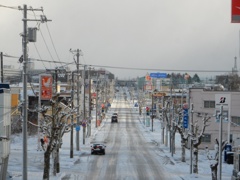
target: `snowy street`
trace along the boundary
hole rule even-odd
[[[129,101],[125,101],[121,96],[117,96],[107,114],[100,127],[95,128],[95,117],[92,121],[92,133],[91,137],[86,138],[86,143],[82,145],[82,128],[80,135],[81,142],[80,151],[76,151],[74,142],[74,158],[70,159],[70,133],[66,133],[63,138],[63,145],[60,151],[60,172],[56,177],[52,175],[52,167],[51,170],[51,175],[50,179],[61,179],[65,180],[72,179],[86,180],[105,179],[133,180],[146,179],[150,180],[159,179],[183,179],[185,180],[198,178],[199,179],[211,179],[209,164],[203,152],[200,152],[199,159],[199,175],[189,175],[189,151],[186,152],[187,162],[183,164],[180,160],[180,138],[178,132],[176,135],[176,153],[172,158],[168,148],[160,144],[161,136],[161,129],[159,120],[154,120],[154,131],[152,132],[151,127],[146,127],[143,123],[143,117],[139,116],[138,112]],[[42,179],[43,171],[43,155],[44,151],[37,151],[37,137],[29,137],[28,142],[28,179],[33,180]],[[17,136],[14,135],[12,143],[8,169],[14,180],[20,180],[22,172],[22,140],[21,135]],[[90,147],[93,142],[103,142],[106,146],[106,155],[91,155]],[[222,179],[230,179],[233,166],[223,163],[223,174]],[[111,116],[113,112],[118,112],[118,123],[111,123]],[[75,137],[76,132],[73,133]]]

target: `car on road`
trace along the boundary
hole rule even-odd
[[[115,112],[111,115],[115,116],[113,115],[118,116],[118,114],[119,113]]]
[[[95,143],[91,145],[91,154],[101,154],[105,155],[105,153],[106,145],[102,143]]]
[[[114,122],[118,122],[118,115],[117,115],[114,113],[111,118],[111,122],[113,123]]]

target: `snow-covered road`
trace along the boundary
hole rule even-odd
[[[74,158],[70,158],[70,133],[66,133],[63,138],[63,144],[60,150],[60,173],[55,176],[51,175],[50,180],[62,179],[66,180],[70,179],[75,180],[100,180],[104,179],[109,180],[115,179],[124,180],[155,179],[159,180],[180,179],[188,180],[197,178],[200,179],[211,179],[209,164],[203,153],[199,153],[199,175],[189,175],[189,155],[187,150],[187,163],[180,162],[180,138],[176,133],[176,153],[173,158],[169,152],[169,148],[160,144],[161,134],[160,122],[157,120],[154,121],[154,131],[151,133],[151,126],[147,127],[142,123],[142,119],[134,108],[132,103],[124,100],[122,95],[117,96],[100,127],[95,128],[95,122],[93,117],[92,124],[92,136],[87,138],[85,144],[82,144],[82,136],[81,138],[80,151],[76,151],[74,146]],[[42,179],[43,171],[43,151],[37,151],[37,136],[28,138],[28,180],[38,180]],[[22,136],[13,135],[13,140],[9,162],[8,170],[12,175],[14,180],[18,180],[22,179]],[[103,142],[107,145],[106,155],[91,155],[90,146],[92,142]],[[223,163],[223,179],[230,179],[232,165]],[[119,123],[111,123],[111,117],[112,113],[118,111]],[[80,134],[82,135],[82,130]]]

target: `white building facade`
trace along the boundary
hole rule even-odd
[[[232,146],[236,146],[240,145],[240,92],[220,91],[207,91],[201,88],[189,88],[189,104],[193,104],[193,114],[192,119],[193,123],[197,121],[200,126],[199,131],[201,130],[202,124],[201,120],[204,116],[206,114],[211,117],[205,130],[205,135],[199,148],[203,148],[207,147],[210,149],[214,149],[215,139],[219,139],[219,119],[217,115],[220,113],[220,108],[222,104],[223,108],[222,119],[223,124],[222,137],[223,140],[227,140]]]

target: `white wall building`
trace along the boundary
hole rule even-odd
[[[8,164],[8,160],[10,152],[10,145],[11,125],[11,95],[9,85],[5,84],[0,84],[0,129],[0,179],[6,179],[7,168]]]
[[[203,148],[207,147],[214,150],[215,138],[219,139],[219,122],[215,115],[220,112],[220,104],[223,105],[223,129],[222,134],[223,140],[228,140],[234,146],[239,145],[240,139],[240,92],[218,91],[207,91],[201,88],[189,88],[189,100],[190,104],[193,103],[194,109],[193,118],[193,122],[197,121],[200,126],[199,132],[201,129],[201,120],[205,113],[212,117],[209,121],[209,126],[207,126],[205,132],[205,136],[202,140],[202,144],[198,147]]]

